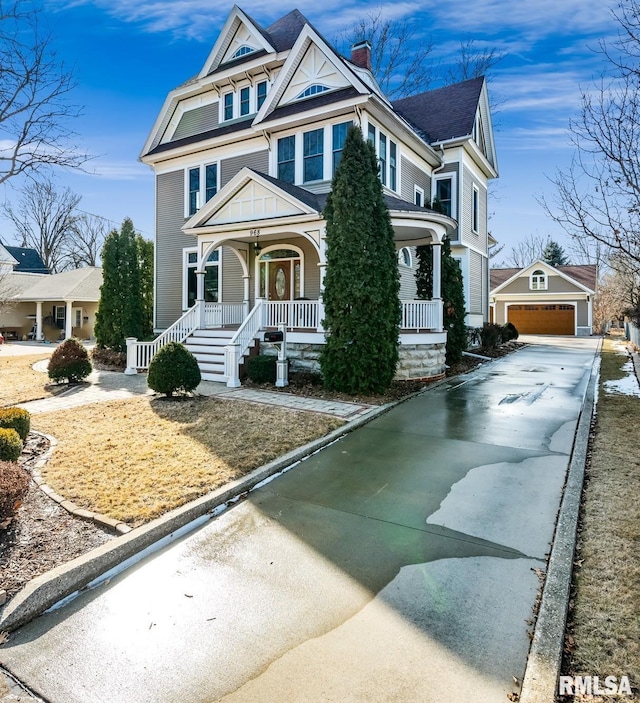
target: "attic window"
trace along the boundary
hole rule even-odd
[[[313,84],[307,88],[300,94],[298,95],[296,99],[300,99],[316,95],[320,93],[325,92],[329,90],[329,88],[323,85],[319,84]]]
[[[531,274],[530,279],[530,290],[547,290],[548,285],[547,282],[547,275],[543,270],[537,269]]]
[[[242,45],[233,55],[232,57],[233,59],[241,57],[246,55],[255,51],[255,49],[247,45]]]

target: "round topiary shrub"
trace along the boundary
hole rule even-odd
[[[10,407],[12,408],[4,408],[0,409],[0,428],[12,428],[17,432],[23,442],[26,438],[30,430],[30,413],[22,408]]]
[[[170,342],[159,350],[153,358],[149,366],[147,381],[148,386],[154,391],[170,396],[177,392],[187,393],[194,390],[201,381],[201,373],[195,358],[184,345],[176,342]]]
[[[277,357],[268,355],[258,355],[249,358],[246,362],[247,375],[250,380],[256,383],[275,383],[276,377],[276,371]]]
[[[502,328],[501,334],[503,343],[514,340],[517,340],[519,335],[517,328],[510,322],[507,322]]]
[[[92,367],[86,348],[75,338],[70,338],[59,345],[53,353],[49,362],[48,371],[49,378],[56,382],[59,382],[65,379],[69,382],[78,382],[82,380],[91,373]]]
[[[0,428],[0,461],[16,462],[19,457],[23,448],[23,444],[17,431],[12,428]]]
[[[0,522],[12,517],[20,506],[28,490],[30,479],[29,474],[22,468],[13,462],[0,461]]]

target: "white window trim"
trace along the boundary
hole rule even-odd
[[[479,234],[480,226],[480,211],[479,190],[478,186],[474,183],[472,187],[472,194],[471,217],[471,231],[475,234]]]
[[[83,323],[83,309],[80,307],[72,307],[72,327],[79,328],[77,327],[82,327]],[[79,318],[79,323],[77,322]]]
[[[300,298],[305,296],[305,278],[304,273],[305,269],[304,252],[301,248],[295,245],[287,243],[281,243],[270,245],[261,250],[260,253],[255,255],[254,263],[255,279],[254,287],[255,299],[260,298],[260,280],[259,267],[261,264],[260,259],[264,254],[274,250],[287,249],[297,252],[300,258]],[[265,274],[265,296],[268,296],[268,268]],[[274,259],[268,261],[291,261],[290,257],[285,259]],[[294,285],[295,283],[292,276],[291,284],[293,292],[295,292]],[[293,297],[290,299],[293,301]]]
[[[421,203],[420,207],[425,207],[425,197],[424,189],[423,189],[416,184],[414,184],[414,196],[413,200],[414,204],[418,204],[416,202],[416,195],[420,195]]]
[[[193,253],[198,254],[198,247],[187,247],[182,250],[183,254],[182,259],[182,311],[185,312],[188,310],[188,282],[187,269],[191,267],[198,269],[198,263],[194,264],[189,264],[189,254]],[[223,254],[222,247],[217,247],[218,251],[218,303],[223,302],[222,287],[223,272],[222,261]],[[216,248],[209,250],[207,255],[207,259],[216,249]]]
[[[365,141],[369,141],[369,126],[375,130],[375,136],[373,144],[378,164],[380,164],[379,153],[380,155],[380,135],[384,136],[386,140],[386,151],[385,170],[383,188],[391,193],[401,193],[401,176],[400,172],[401,154],[401,143],[394,134],[385,129],[381,129],[376,123],[369,119],[366,119],[366,132],[363,127],[363,137]],[[396,147],[396,186],[394,190],[390,186],[390,154],[392,141]],[[423,194],[423,204],[424,202],[424,192]]]
[[[537,269],[529,275],[529,290],[534,291],[548,291],[548,282],[549,274],[542,269]],[[536,278],[540,278],[538,272],[542,272],[544,279],[544,287],[538,286],[534,288],[534,275]]]
[[[217,168],[217,180],[218,184],[216,194],[221,190],[220,186],[221,168],[220,161],[208,161],[203,163],[185,167],[184,172],[184,215],[186,219],[191,217],[196,213],[190,213],[189,202],[189,177],[190,171],[199,169],[199,200],[196,212],[206,203],[206,167],[215,165]]]
[[[220,100],[219,117],[219,122],[221,125],[230,123],[235,120],[240,119],[246,119],[257,114],[258,110],[257,104],[258,100],[258,95],[257,86],[261,83],[267,84],[265,102],[270,91],[271,82],[265,77],[261,77],[250,83],[245,82],[234,87],[234,90],[227,90],[221,94]],[[240,101],[241,91],[247,87],[249,90],[249,112],[243,115],[240,114]],[[231,118],[225,120],[224,110],[224,106],[225,95],[233,94],[233,109]]]
[[[398,262],[401,267],[409,269],[413,267],[413,256],[410,247],[402,247],[398,252]],[[409,263],[405,263],[403,252],[405,251],[408,253]]]
[[[441,180],[451,180],[452,201],[451,208],[451,219],[457,219],[458,208],[457,207],[458,202],[457,193],[457,175],[454,171],[449,173],[444,173],[435,175],[432,180],[432,188],[431,201],[435,200],[437,193],[437,182]]]

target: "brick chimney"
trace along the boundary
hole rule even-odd
[[[351,62],[356,65],[371,71],[372,67],[371,60],[371,45],[367,39],[351,46]]]

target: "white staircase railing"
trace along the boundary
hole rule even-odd
[[[205,303],[205,311],[204,324],[206,328],[216,328],[228,325],[242,324],[245,312],[243,303]]]
[[[443,305],[442,300],[415,300],[411,301],[402,301],[402,308],[401,329],[408,330],[420,330],[441,331],[443,328]]]
[[[276,327],[283,322],[290,329],[310,329],[317,330],[318,324],[318,309],[319,305],[318,301],[266,301],[264,304],[266,309],[265,312],[264,323],[266,327]]]
[[[258,299],[255,305],[225,349],[225,373],[228,387],[240,387],[239,368],[240,359],[247,351],[255,338],[259,330],[264,327],[264,313],[265,309],[263,299]]]
[[[172,341],[182,343],[194,331],[200,326],[201,302],[197,302],[174,323],[154,340],[149,342],[141,342],[134,338],[127,338],[127,367],[124,373],[129,375],[137,373],[137,369],[147,369],[151,360],[160,348]]]

